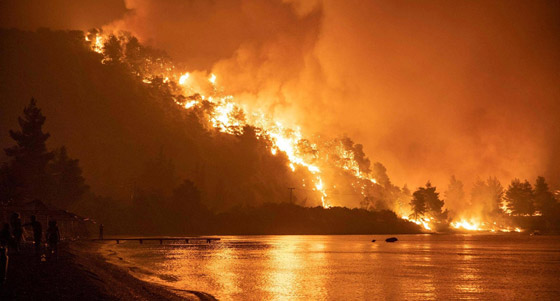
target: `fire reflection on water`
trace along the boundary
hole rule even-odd
[[[132,242],[103,245],[102,251],[110,261],[120,265],[126,265],[138,278],[172,287],[179,290],[192,290],[206,292],[220,299],[250,300],[299,299],[325,300],[358,299],[513,299],[520,294],[529,299],[533,297],[551,297],[560,293],[560,289],[555,281],[560,274],[560,266],[548,263],[560,261],[560,241],[553,237],[532,237],[520,234],[503,234],[499,235],[401,235],[397,243],[385,243],[382,236],[377,236],[377,242],[371,243],[372,236],[256,236],[226,237],[220,243],[181,245],[138,244]]]

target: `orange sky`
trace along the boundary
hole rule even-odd
[[[3,1],[0,7],[0,26],[32,29],[42,26],[63,29],[86,29],[97,26],[127,30],[141,38],[143,42],[165,50],[178,62],[188,68],[216,72],[221,84],[240,101],[269,111],[281,119],[300,124],[306,133],[348,134],[356,143],[363,143],[369,158],[384,163],[394,183],[416,186],[430,179],[437,185],[446,185],[451,173],[469,183],[477,177],[497,176],[504,182],[516,177],[533,179],[541,173],[560,184],[560,167],[556,155],[560,149],[560,1],[322,1],[237,1],[175,0],[83,1],[78,5],[68,0],[56,0],[46,4],[41,1]]]

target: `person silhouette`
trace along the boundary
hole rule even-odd
[[[14,240],[14,246],[16,253],[19,253],[20,245],[23,235],[23,229],[21,219],[18,213],[14,213],[11,215],[10,222],[13,236]]]
[[[99,229],[99,239],[101,240],[105,239],[103,237],[104,228],[104,225],[102,224],[100,224]]]
[[[42,227],[41,223],[36,220],[36,216],[32,215],[30,218],[31,222],[24,225],[25,226],[31,226],[33,230],[33,233],[35,248],[36,253],[39,253],[41,251],[42,231]]]
[[[11,236],[10,226],[8,223],[4,223],[3,227],[0,231],[0,246],[4,247],[8,247],[8,245],[12,243],[13,239],[12,234]]]
[[[54,255],[56,260],[58,259],[58,243],[60,240],[60,233],[57,224],[58,223],[54,220],[50,220],[49,223],[46,233],[46,238],[48,246],[49,254],[50,255]]]

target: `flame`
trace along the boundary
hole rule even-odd
[[[188,72],[184,74],[179,77],[179,84],[181,85],[185,85],[190,75]]]
[[[462,229],[470,231],[481,231],[480,224],[476,222],[470,221],[460,220],[462,221],[455,222],[451,222],[450,225],[455,228],[458,229]]]
[[[482,219],[478,218],[476,219],[459,219],[461,220],[451,222],[450,225],[454,228],[458,230],[471,231],[498,232],[522,232],[523,230],[518,227],[513,227],[502,225],[497,222],[493,222],[491,223],[480,221]]]
[[[213,73],[200,75],[200,72],[189,72],[177,70],[171,63],[161,59],[146,58],[146,64],[151,66],[141,73],[134,73],[140,76],[143,83],[152,85],[158,77],[170,87],[177,86],[181,95],[175,101],[181,107],[187,110],[197,109],[203,111],[208,120],[208,126],[220,132],[233,135],[241,135],[247,125],[254,128],[257,139],[265,139],[272,155],[285,154],[288,160],[287,166],[294,172],[303,171],[306,175],[302,180],[301,188],[311,187],[311,190],[319,194],[322,206],[326,208],[331,207],[328,189],[336,189],[337,185],[326,180],[328,174],[332,176],[332,170],[336,167],[336,175],[342,174],[349,179],[351,188],[356,191],[364,197],[371,193],[371,188],[380,185],[368,170],[362,170],[353,150],[339,140],[317,143],[303,136],[301,130],[298,126],[286,126],[279,120],[275,120],[262,112],[248,109],[237,103],[232,95],[221,95],[222,90],[217,87],[217,75]],[[453,228],[469,231],[484,231],[521,232],[521,228],[515,228],[482,222],[478,219],[459,219],[450,223]],[[433,217],[422,216],[413,218],[410,212],[403,212],[403,207],[396,210],[404,219],[422,226],[426,230],[431,231],[435,228],[436,222]],[[104,55],[104,42],[108,39],[98,32],[94,34],[86,34],[85,38],[93,51]],[[503,202],[500,207],[505,214],[512,214]],[[211,89],[208,89],[208,84],[203,85],[202,82],[211,83]],[[102,63],[107,62],[104,57]]]
[[[433,218],[432,219],[424,217],[412,218],[410,216],[404,215],[401,218],[405,220],[410,221],[416,224],[421,226],[426,230],[431,231],[432,229],[430,223]]]

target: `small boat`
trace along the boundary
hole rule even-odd
[[[399,240],[395,237],[391,237],[389,238],[388,238],[384,241],[389,242],[395,242]]]
[[[533,231],[530,235],[531,236],[536,236],[541,235],[540,231],[538,230]]]
[[[376,242],[376,240],[374,239],[370,242]]]

